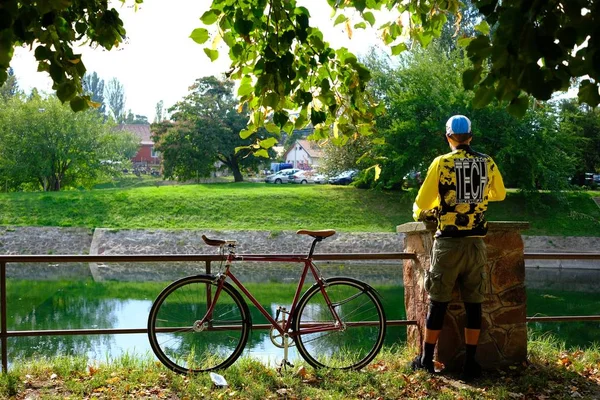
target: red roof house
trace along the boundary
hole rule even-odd
[[[154,143],[151,136],[150,125],[148,124],[122,124],[118,126],[119,130],[131,132],[137,136],[140,140],[140,147],[137,154],[131,159],[134,166],[138,165],[143,166],[160,165],[161,161],[160,154],[154,150]]]

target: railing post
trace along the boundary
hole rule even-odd
[[[0,311],[1,315],[0,330],[1,357],[2,367],[2,373],[7,373],[8,364],[7,359],[7,313],[6,298],[7,300],[6,291],[6,262],[0,262]]]

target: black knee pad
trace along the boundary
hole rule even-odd
[[[482,321],[482,310],[481,303],[469,303],[465,302],[464,304],[466,313],[466,323],[465,327],[468,329],[481,329]]]
[[[441,330],[443,325],[444,318],[448,304],[448,302],[439,302],[431,300],[430,302],[429,309],[426,322],[426,328],[432,330]]]

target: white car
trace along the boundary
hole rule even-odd
[[[325,174],[320,173],[315,175],[314,174],[313,181],[314,183],[319,184],[324,184],[328,183],[329,177],[329,176]]]
[[[314,183],[314,177],[315,173],[313,171],[302,170],[298,172],[297,172],[289,177],[289,183],[297,183],[301,184]]]
[[[291,168],[293,169],[285,169],[278,172],[274,174],[269,175],[265,178],[265,182],[268,183],[280,184],[289,182],[289,177],[295,173],[299,172],[301,170],[299,169]]]

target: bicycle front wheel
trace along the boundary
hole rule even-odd
[[[360,369],[373,360],[383,345],[386,320],[383,307],[373,288],[367,284],[353,278],[338,277],[325,280],[325,289],[331,303],[331,309],[319,286],[315,283],[300,299],[293,321],[294,337],[298,351],[303,358],[313,367],[318,368]],[[342,321],[341,325],[337,324],[332,308]]]
[[[251,323],[251,318],[247,304],[236,289],[228,283],[224,283],[211,314],[207,316],[209,305],[213,303],[218,289],[215,278],[209,275],[200,275],[181,279],[172,283],[161,292],[153,304],[149,314],[148,333],[151,346],[155,354],[164,365],[178,373],[202,372],[225,368],[231,365],[241,354],[247,341]]]

